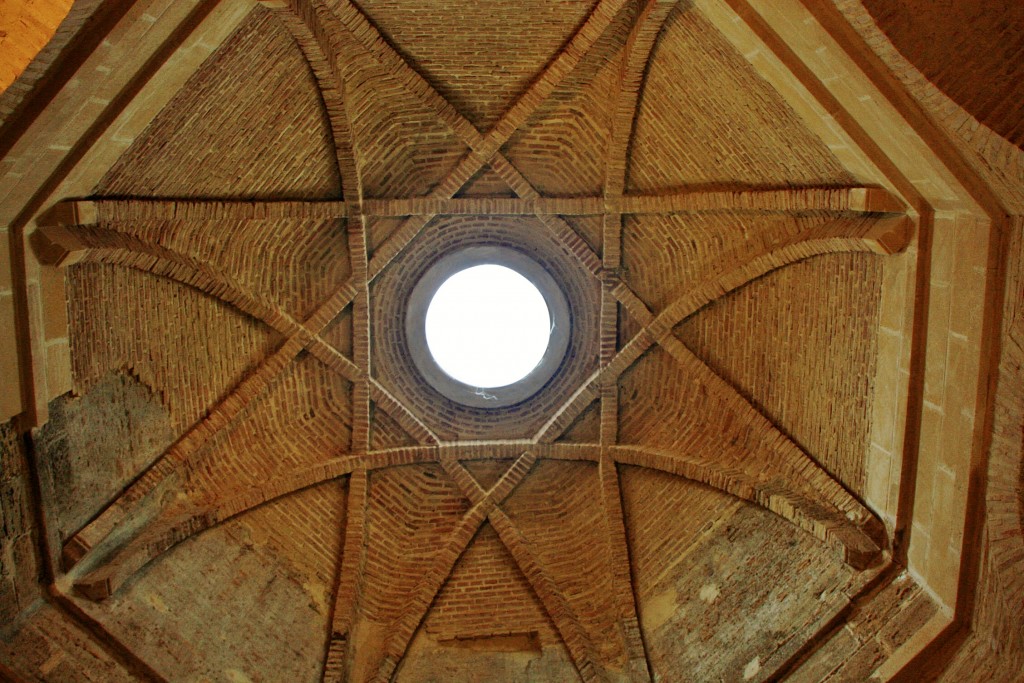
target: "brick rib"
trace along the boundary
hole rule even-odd
[[[436,444],[439,440],[435,433],[405,405],[378,381],[371,376],[368,380],[369,398],[399,423],[419,444]],[[366,373],[350,359],[346,357],[320,337],[313,337],[306,349],[327,367],[353,383],[367,380]]]
[[[226,428],[286,370],[310,340],[310,335],[318,335],[326,325],[338,315],[344,306],[345,293],[339,292],[325,301],[276,351],[265,359],[251,372],[203,419],[182,436],[96,518],[66,543],[63,551],[65,563],[69,568],[84,560],[84,565],[79,571],[97,572],[164,512],[188,478],[188,473],[200,464],[203,454],[202,447],[211,439]]]
[[[370,446],[371,396],[370,385],[371,369],[370,346],[370,318],[367,231],[365,217],[358,220],[350,220],[348,230],[348,238],[353,278],[358,291],[353,304],[353,361],[362,373],[361,377],[353,383],[353,417],[351,449],[353,453],[366,453]]]
[[[112,555],[146,527],[166,506],[171,492],[183,484],[182,468],[193,464],[203,445],[225,428],[278,377],[287,369],[303,347],[291,338],[249,374],[203,419],[187,432],[149,467],[143,474],[84,528],[66,542],[62,554],[67,569],[81,563],[91,571],[106,563]]]
[[[223,493],[217,500],[205,502],[195,501],[161,511],[144,529],[112,554],[106,562],[93,569],[80,565],[74,579],[75,588],[91,599],[102,601],[139,570],[184,540],[264,504],[353,473],[420,463],[438,462],[438,450],[434,447],[381,450],[365,456],[346,455],[295,470],[255,488]],[[359,475],[354,479],[358,493],[360,484]],[[350,506],[355,504],[350,497]]]
[[[509,496],[528,474],[536,460],[534,455],[528,452],[521,454],[491,489],[485,492],[457,461],[441,458],[443,467],[473,504],[472,508],[464,515],[457,526],[448,536],[435,556],[429,569],[425,572],[392,629],[392,634],[385,647],[383,659],[375,680],[380,681],[389,681],[405,653],[416,631],[443,585],[453,570],[456,563],[493,509]]]
[[[332,15],[319,0],[276,0],[269,3],[290,31],[302,50],[317,80],[331,125],[342,182],[344,201],[358,210],[363,198],[363,192],[356,147],[351,132],[350,113],[345,105],[345,60],[349,50],[343,49],[344,33],[331,30]],[[348,219],[348,238],[352,276],[351,281],[356,291],[353,303],[353,361],[362,374],[352,380],[353,421],[351,451],[364,454],[369,448],[371,391],[370,387],[368,263],[366,218],[356,214]]]
[[[336,3],[338,14],[323,18],[331,32],[346,30],[386,69],[394,75],[470,148],[470,152],[431,194],[432,198],[452,198],[485,164],[498,162],[510,169],[514,167],[500,154],[499,149],[569,74],[609,26],[626,0],[602,0],[567,46],[485,137],[411,67],[383,37],[363,13],[348,0]],[[370,278],[376,277],[396,257],[429,222],[433,214],[411,217],[396,229],[387,243],[377,250],[370,264]],[[519,179],[512,178],[513,190],[527,183],[516,170]]]
[[[815,463],[779,435],[768,434],[773,429],[762,416],[747,413],[749,407],[741,396],[732,399],[739,412],[734,420],[764,434],[761,440],[771,452],[752,459],[746,451],[741,456],[725,457],[719,448],[712,459],[698,456],[707,449],[696,449],[694,453],[668,452],[641,446],[602,446],[598,444],[533,444],[527,441],[482,442],[393,448],[372,452],[364,456],[341,456],[291,472],[255,488],[225,493],[213,502],[196,502],[161,513],[107,563],[77,578],[75,587],[94,599],[104,599],[137,571],[185,539],[261,505],[353,473],[349,502],[349,529],[359,523],[359,495],[363,495],[367,473],[378,469],[439,462],[474,505],[484,500],[487,495],[460,463],[459,459],[508,458],[529,449],[530,459],[520,458],[491,491],[491,495],[503,501],[535,459],[569,460],[598,463],[601,474],[602,496],[607,509],[618,512],[620,522],[609,526],[609,535],[624,534],[615,465],[619,463],[659,470],[696,481],[770,510],[838,549],[851,566],[866,566],[876,558],[885,536],[880,522]],[[623,604],[628,595],[628,565],[613,547],[612,552],[617,597]],[[722,382],[696,359],[678,356],[700,374],[703,381]],[[355,559],[362,551],[349,549],[359,533],[346,531],[346,557]],[[684,426],[690,439],[705,439],[697,422]],[[634,635],[627,609],[621,626],[628,643]],[[350,605],[352,592],[347,586],[343,601]],[[629,548],[621,537],[616,544],[623,552]],[[343,626],[348,613],[338,613]]]
[[[556,57],[485,137],[398,54],[362,12],[349,0],[341,0],[335,4],[338,20],[364,48],[447,126],[476,152],[486,158],[491,157],[552,93],[557,87],[576,67],[611,24],[626,4],[626,0],[600,0],[584,24]]]
[[[332,624],[323,674],[323,683],[340,683],[345,680],[346,663],[352,661],[352,653],[354,646],[349,637],[355,617],[358,613],[361,596],[360,580],[363,575],[366,556],[366,516],[369,484],[367,467],[363,466],[354,470],[349,482],[348,503],[343,544],[343,552],[332,610]]]
[[[589,404],[599,397],[601,385],[612,383],[649,348],[670,336],[674,327],[707,304],[772,271],[814,256],[848,252],[891,254],[905,247],[910,238],[909,219],[904,217],[836,221],[794,237],[785,242],[773,244],[741,265],[681,294],[660,313],[654,317],[637,298],[637,318],[645,327],[605,366],[595,373],[556,411],[534,437],[539,442],[551,442],[558,438]],[[624,283],[616,283],[616,287],[624,287]]]
[[[528,541],[505,513],[500,508],[496,508],[487,516],[499,538],[532,587],[562,638],[583,681],[599,681],[604,679],[604,673],[597,663],[594,646],[587,635],[574,611],[550,575],[540,564],[530,549]]]
[[[620,276],[623,214],[610,211],[611,204],[622,205],[628,161],[628,150],[637,111],[642,79],[656,38],[675,1],[650,0],[643,8],[627,38],[617,91],[613,96],[616,106],[612,121],[612,134],[608,152],[604,192],[607,212],[603,217],[602,242],[602,267],[605,273]],[[600,480],[602,511],[614,599],[618,614],[617,623],[628,660],[627,674],[632,681],[651,681],[651,671],[639,626],[617,467],[606,448],[602,448],[598,471]],[[619,327],[616,285],[622,290],[629,289],[623,282],[606,277],[601,284],[600,364],[603,368],[612,362],[618,350]],[[616,444],[618,438],[619,394],[617,379],[600,385],[600,443],[604,447]]]
[[[649,0],[642,10],[626,41],[620,75],[614,97],[615,109],[612,119],[612,132],[607,159],[604,195],[606,210],[603,217],[602,264],[606,271],[618,274],[621,264],[621,248],[622,214],[626,212],[626,202],[622,201],[628,169],[628,152],[638,110],[639,98],[644,74],[657,37],[665,20],[676,4],[676,0]],[[603,292],[602,315],[611,315],[605,310],[614,305],[608,292]],[[602,352],[612,342],[602,335]]]
[[[627,39],[615,97],[615,108],[612,120],[612,134],[609,148],[605,187],[605,197],[620,197],[624,194],[628,163],[628,152],[637,116],[639,99],[647,66],[657,38],[665,21],[679,0],[647,0]]]
[[[311,220],[340,219],[362,215],[370,217],[431,217],[437,215],[622,215],[703,214],[724,213],[785,214],[815,212],[846,214],[904,214],[906,207],[885,189],[875,187],[698,189],[659,194],[638,194],[622,196],[543,197],[504,156],[496,156],[489,162],[520,197],[452,197],[488,161],[473,154],[466,156],[429,197],[366,199],[359,201],[314,200],[215,200],[156,198],[133,199],[101,198],[62,201],[38,220],[40,225],[84,225],[152,220],[231,221],[258,221],[288,219]]]
[[[744,452],[742,457],[721,457],[721,451],[716,451],[716,461],[686,453],[668,452],[645,447],[617,446],[610,450],[615,463],[657,470],[699,482],[769,510],[834,548],[847,563],[857,569],[864,569],[876,562],[885,544],[883,524],[802,452],[780,445],[780,441],[764,434],[764,439],[776,453],[767,458],[761,450],[756,453]],[[704,438],[699,424],[685,427],[687,438],[696,442]]]
[[[589,405],[600,397],[601,386],[615,384],[619,376],[635,362],[655,342],[645,330],[642,330],[620,350],[610,362],[591,375],[561,407],[555,411],[533,438],[540,443],[552,443],[561,436],[564,432]]]
[[[120,232],[101,227],[77,225],[40,228],[40,236],[44,243],[41,256],[45,261],[63,267],[81,263],[105,263],[134,269],[183,284],[222,301],[287,337],[295,335],[302,326],[285,312],[265,298],[254,294],[228,276],[200,260],[154,243]]]
[[[440,460],[442,466],[459,488],[474,504],[474,511],[488,505],[486,515],[500,539],[531,585],[562,637],[578,671],[585,681],[602,680],[603,673],[596,663],[593,646],[573,610],[553,580],[534,557],[524,536],[498,505],[508,497],[530,470],[537,458],[533,451],[525,453],[517,459],[498,482],[486,493],[454,455],[454,449],[448,451]]]
[[[640,628],[623,510],[622,505],[619,474],[615,463],[610,453],[604,448],[598,469],[608,551],[615,605],[618,612],[618,625],[628,658],[627,673],[632,681],[651,681],[650,666]]]
[[[772,271],[815,256],[848,252],[873,253],[883,255],[895,253],[907,245],[910,235],[910,221],[905,217],[834,221],[796,236],[787,241],[773,244],[741,265],[680,295],[645,326],[654,338],[660,339],[667,335],[675,325],[718,298]]]
[[[316,80],[323,102],[330,126],[343,193],[346,201],[357,202],[362,195],[362,188],[344,95],[345,82],[343,65],[336,62],[336,56],[343,53],[332,42],[320,21],[321,7],[313,0],[261,0],[262,4],[272,10],[292,37],[302,52]]]

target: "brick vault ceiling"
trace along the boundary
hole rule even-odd
[[[204,645],[174,665],[197,677],[226,667],[250,649],[298,679],[361,680],[518,675],[525,656],[538,680],[766,678],[787,662],[889,562],[886,526],[864,503],[883,282],[911,235],[901,201],[840,161],[701,11],[686,2],[621,0],[494,3],[324,0],[262,3],[196,73],[106,174],[88,199],[63,203],[61,224],[44,230],[48,257],[66,266],[76,402],[64,420],[120,419],[92,397],[117,393],[123,412],[154,435],[148,444],[111,444],[130,463],[67,505],[57,521],[68,580],[110,632],[159,661],[175,655],[196,618],[235,639],[252,629],[245,646]],[[568,354],[552,380],[530,400],[495,411],[464,406],[440,396],[417,374],[404,335],[405,300],[426,268],[443,254],[476,245],[510,245],[540,262],[562,286],[574,315]],[[163,605],[160,628],[140,605]],[[272,627],[260,623],[254,604],[275,614]]]

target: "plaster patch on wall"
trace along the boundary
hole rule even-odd
[[[743,675],[745,680],[750,680],[756,676],[760,670],[761,666],[759,657],[756,657],[748,663],[744,669]]]
[[[158,612],[166,614],[169,610],[163,599],[158,594],[150,592],[152,593],[147,593],[142,596],[143,601],[153,607]]]
[[[645,624],[652,631],[661,627],[669,621],[675,613],[678,605],[678,594],[674,586],[670,586],[667,590],[659,594],[644,604],[643,609],[643,616]]]
[[[302,582],[301,586],[311,598],[311,601],[318,613],[326,614],[328,610],[328,606],[330,598],[325,586],[321,584],[315,584],[311,582]]]
[[[252,679],[242,672],[235,669],[230,669],[225,671],[225,674],[228,680],[232,683],[253,683]]]
[[[721,592],[717,584],[711,583],[702,587],[699,594],[700,599],[710,605],[714,603],[721,594]]]
[[[161,455],[173,441],[170,418],[158,394],[131,373],[126,371],[108,373],[78,398],[68,394],[50,402],[50,421],[32,435],[39,458],[41,485],[46,509],[62,542],[93,517],[135,477]]]

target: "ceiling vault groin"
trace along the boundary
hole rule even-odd
[[[343,192],[342,200],[256,200],[93,197],[62,202],[47,214],[39,239],[39,252],[51,263],[65,267],[95,263],[127,267],[189,286],[228,304],[283,336],[284,341],[99,515],[64,544],[63,559],[77,591],[98,601],[110,596],[147,565],[194,535],[263,505],[346,476],[349,480],[343,558],[336,581],[323,673],[324,681],[351,677],[388,681],[395,673],[427,611],[482,524],[489,522],[541,601],[583,680],[603,680],[610,674],[589,633],[502,504],[540,458],[597,463],[604,544],[612,581],[612,603],[630,680],[651,680],[651,669],[639,623],[621,495],[620,465],[638,466],[686,478],[770,510],[834,547],[851,567],[863,569],[877,562],[886,545],[883,525],[868,509],[674,336],[672,329],[708,304],[769,272],[817,255],[859,251],[889,255],[904,249],[912,233],[901,201],[880,187],[682,188],[670,193],[627,193],[628,157],[645,73],[658,36],[677,2],[645,2],[626,39],[615,92],[603,195],[592,197],[543,197],[500,150],[576,68],[626,6],[625,0],[601,0],[567,45],[487,134],[481,134],[406,62],[351,2],[267,2],[300,48],[315,77],[330,125]],[[370,285],[436,217],[457,216],[535,216],[601,285],[599,369],[555,409],[532,440],[445,444],[406,402],[377,377],[371,364]],[[351,441],[345,455],[280,476],[256,488],[221,492],[214,499],[198,484],[213,438],[233,426],[305,352],[351,383]],[[347,227],[351,276],[302,321],[209,263],[165,245],[130,234],[136,222],[274,221],[284,219],[342,220]],[[368,490],[375,471],[437,462],[472,505],[446,537],[406,603],[381,651],[371,657],[354,646],[367,599]],[[366,198],[361,178],[362,153],[353,135],[347,74],[352,45],[361,45],[471,150],[427,197]],[[660,312],[652,312],[621,276],[622,228],[627,216],[720,214],[742,221],[745,214],[832,217],[814,229],[771,239],[732,268],[680,294]],[[655,346],[664,350],[714,396],[730,427],[717,437],[723,445],[704,456],[619,444],[619,377]],[[391,415],[422,446],[374,451],[371,444],[373,405]],[[554,443],[595,399],[600,402],[599,444],[574,445]],[[454,197],[470,179],[488,166],[515,191],[518,198]],[[460,460],[519,457],[492,488],[481,487]],[[324,330],[351,305],[353,338],[350,358],[322,337]],[[604,246],[598,255],[563,216],[599,216]],[[368,221],[382,217],[406,219],[370,254]],[[641,327],[619,350],[618,306],[623,306]],[[708,438],[700,424],[681,425],[699,441]]]
[[[26,415],[56,416],[35,433],[43,552],[54,566],[53,592],[121,643],[153,608],[166,623],[185,618],[172,587],[210,576],[226,606],[236,590],[254,614],[227,616],[260,631],[258,610],[280,612],[280,630],[255,646],[326,683],[508,674],[583,681],[768,680],[798,674],[889,675],[963,633],[981,541],[973,540],[986,490],[975,479],[990,437],[1002,305],[1003,249],[1011,209],[894,75],[880,68],[872,45],[852,45],[860,0],[811,7],[807,0],[526,0],[483,7],[463,0],[230,0],[195,3],[122,93],[97,105],[100,117],[22,206],[8,212],[35,262],[18,297],[65,304],[63,316],[17,313],[30,347]],[[459,403],[418,370],[411,292],[448,257],[503,248],[537,264],[563,296],[558,361],[527,398],[498,405]],[[206,18],[227,13],[238,23],[151,113],[129,107],[180,43]],[[102,483],[60,479],[122,454],[89,429],[130,435],[154,425],[151,439]],[[63,324],[70,393],[47,406],[44,395],[63,369],[46,336]],[[91,149],[121,135],[121,110],[139,118],[89,174],[71,174]],[[147,632],[138,660],[163,673],[175,651]],[[127,18],[111,28],[129,45],[135,36]],[[148,19],[167,0],[139,0]],[[226,654],[217,670],[245,675]],[[837,662],[851,637],[860,656]]]
[[[242,382],[210,415],[185,437],[97,519],[67,544],[65,555],[67,561],[74,562],[112,532],[120,520],[180,466],[188,466],[191,457],[213,433],[226,426],[307,346],[333,369],[347,368],[346,378],[352,380],[370,376],[356,363],[347,361],[318,337],[318,333],[354,298],[349,287],[343,287],[302,325],[276,323],[282,316],[268,314],[252,295],[224,298],[249,314],[264,314],[260,319],[289,337],[275,355]],[[646,325],[638,335],[561,409],[555,412],[536,439],[550,442],[598,395],[598,385],[612,382],[654,343],[660,343],[680,357],[680,361],[704,367],[670,335],[672,328],[707,303],[765,273],[791,262],[817,254],[851,250],[877,250],[885,252],[889,248],[871,237],[881,222],[883,235],[898,234],[907,235],[903,219],[875,219],[863,219],[861,224],[839,221],[819,231],[779,245],[699,290],[680,297],[663,312],[655,316],[649,313],[638,319]],[[95,235],[105,247],[85,248],[89,238],[83,230],[73,236],[79,243],[78,258],[84,258],[91,252],[98,261],[146,264],[145,269],[158,272],[154,267],[168,259],[138,251],[137,240],[107,230]],[[182,264],[172,261],[160,274],[180,276],[182,271],[198,271],[181,279],[187,284],[202,285],[205,273],[186,261]],[[219,280],[212,279],[207,294],[224,296]],[[142,261],[113,256],[126,251]],[[377,396],[387,396],[386,390],[378,387]],[[412,417],[406,410],[398,414]]]

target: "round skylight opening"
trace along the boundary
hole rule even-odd
[[[543,294],[528,278],[513,269],[499,264],[487,263],[464,269],[448,277],[435,292],[427,308],[425,323],[426,342],[432,358],[448,376],[464,384],[482,389],[492,389],[511,385],[528,376],[541,363],[550,344],[552,323],[551,315]]]
[[[516,249],[495,245],[476,245],[459,249],[442,256],[427,269],[410,292],[405,314],[405,337],[410,358],[426,383],[446,398],[474,408],[491,409],[515,405],[541,392],[559,371],[569,347],[572,318],[568,303],[557,281],[536,259]]]

